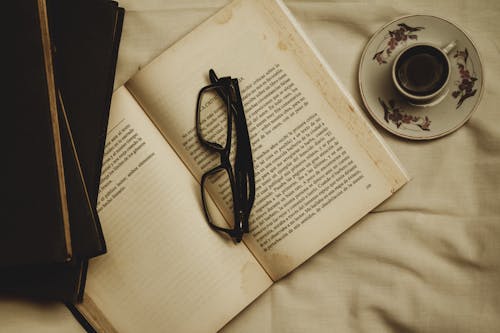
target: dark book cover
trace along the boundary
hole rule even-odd
[[[99,186],[99,178],[107,127],[108,116],[124,13],[124,9],[117,6],[117,2],[71,1],[48,0],[48,6],[57,85],[59,90],[57,95],[60,129],[68,195],[68,203],[75,260],[71,263],[12,267],[0,270],[0,289],[2,293],[63,301],[73,303],[81,300],[83,296],[88,258],[106,252],[105,243],[95,207]],[[103,10],[106,15],[96,15],[102,19],[89,21],[87,15],[93,10],[97,12]],[[85,103],[66,103],[65,97],[79,95],[77,101],[85,97]],[[80,40],[88,38],[89,30],[94,31],[92,42],[79,43]],[[85,170],[92,170],[99,175],[85,176]],[[94,66],[98,63],[107,63],[106,69],[104,65]],[[94,80],[99,83],[100,88],[95,87]],[[87,10],[81,10],[86,5]],[[80,154],[82,150],[88,152]]]
[[[0,243],[0,267],[24,264],[67,262],[72,257],[69,224],[69,217],[66,200],[66,185],[64,176],[62,152],[56,102],[56,93],[52,69],[50,39],[45,4],[44,0],[15,2],[12,15],[17,15],[12,31],[16,41],[9,50],[15,61],[9,64],[8,79],[13,90],[10,100],[9,112],[5,113],[11,135],[7,149],[7,185],[4,189],[7,200],[6,213],[1,222]]]
[[[107,125],[115,72],[119,40],[123,18],[123,10],[113,1],[91,0],[48,0],[51,19],[51,24],[55,27],[52,36],[56,49],[55,56],[57,81],[67,110],[69,121],[80,158],[85,180],[90,192],[91,201],[95,205],[97,201],[102,159],[107,129]]]
[[[106,252],[105,242],[96,208],[107,127],[119,44],[124,14],[124,10],[113,1],[89,0],[48,0],[49,15],[52,29],[51,36],[55,50],[54,55],[56,79],[66,112],[68,125],[77,151],[79,165],[87,190],[86,194],[93,210],[92,223],[76,223],[72,225],[76,237],[72,237],[74,252],[81,258],[89,258]]]
[[[71,262],[62,264],[49,264],[12,267],[2,269],[0,280],[2,297],[28,297],[33,300],[42,300],[59,301],[71,303],[80,302],[83,296],[88,263],[84,260],[75,259]]]
[[[73,256],[80,259],[87,259],[104,253],[106,249],[95,206],[91,204],[88,187],[85,184],[77,147],[72,134],[72,130],[68,121],[68,111],[65,106],[60,92],[58,91],[58,100],[57,100],[61,139],[67,194],[67,202],[69,213],[71,237],[73,252]]]

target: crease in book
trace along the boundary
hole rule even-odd
[[[7,150],[10,156],[6,193],[8,198],[7,215],[3,220],[0,238],[0,294],[62,301],[71,303],[81,301],[84,291],[88,260],[106,253],[107,249],[97,210],[97,201],[115,71],[124,13],[117,2],[101,0],[32,0],[16,2],[13,9],[15,42],[11,50],[12,60],[13,104],[8,115],[14,141]]]

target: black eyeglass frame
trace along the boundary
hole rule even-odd
[[[201,194],[205,217],[210,227],[215,230],[226,233],[237,242],[241,241],[244,233],[249,233],[248,221],[255,197],[255,183],[253,161],[250,141],[243,106],[239,89],[238,80],[230,77],[224,77],[218,78],[212,69],[208,72],[211,84],[202,88],[198,94],[196,116],[196,130],[198,138],[205,147],[220,154],[220,164],[204,173],[201,180]],[[234,224],[232,229],[221,227],[213,223],[208,210],[204,188],[208,177],[223,170],[227,173],[232,191]],[[206,91],[214,89],[226,104],[227,134],[224,147],[217,143],[206,140],[202,135],[200,117],[202,96]],[[236,150],[234,168],[231,164],[230,157],[233,119],[235,124],[236,144]]]

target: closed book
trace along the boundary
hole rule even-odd
[[[75,303],[82,299],[84,290],[87,271],[88,261],[76,259],[69,263],[57,264],[49,264],[22,266],[3,268],[0,275],[1,290],[0,292],[2,296],[11,296],[42,300],[61,301],[69,303]]]
[[[51,24],[54,28],[51,34],[56,48],[55,58],[57,82],[65,104],[74,139],[77,146],[85,181],[89,190],[90,199],[93,204],[97,203],[97,198],[106,133],[118,51],[124,12],[114,1],[91,0],[48,0],[49,11]]]
[[[12,104],[6,115],[12,136],[13,144],[6,148],[9,159],[5,195],[7,199],[6,214],[1,222],[0,243],[0,267],[24,264],[32,264],[66,262],[72,258],[72,248],[68,208],[66,198],[66,186],[59,123],[57,112],[56,94],[45,0],[16,2],[13,6],[16,18],[13,29],[17,41],[9,50],[15,61],[9,64],[13,93],[10,100]]]
[[[95,205],[100,181],[87,175],[97,171],[100,175],[110,101],[114,80],[114,75],[124,13],[123,8],[118,7],[116,2],[77,1],[69,2],[50,0],[47,5],[57,88],[58,116],[67,192],[67,201],[74,257],[73,262],[41,265],[23,265],[0,270],[0,292],[5,293],[74,302],[82,299],[85,282],[87,259],[105,252],[106,248]],[[87,20],[90,9],[105,15],[95,15],[99,20],[91,22]],[[93,87],[92,79],[99,83],[99,88],[86,89],[84,82]],[[89,40],[88,31],[94,31],[92,42],[78,43],[79,40]],[[72,103],[69,108],[64,98],[73,95]],[[74,96],[80,96],[86,103],[74,102]],[[105,62],[106,66],[95,66],[99,62]],[[69,43],[71,36],[73,43]]]

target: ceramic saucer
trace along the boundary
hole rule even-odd
[[[483,88],[483,71],[481,62],[476,48],[465,32],[452,23],[442,18],[425,15],[412,15],[399,18],[385,25],[374,34],[367,44],[361,58],[359,69],[359,87],[364,104],[374,120],[384,128],[394,134],[408,139],[419,140],[428,140],[444,136],[458,129],[469,119],[479,103]],[[421,42],[431,43],[443,47],[447,45],[452,41],[456,41],[456,46],[449,54],[451,66],[451,77],[447,87],[448,91],[444,97],[438,104],[426,106],[414,106],[407,101],[395,90],[391,77],[391,67],[394,59],[401,50],[412,43]]]

